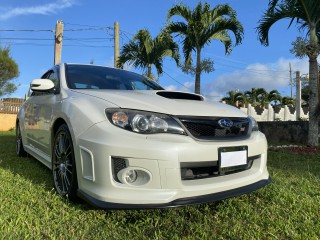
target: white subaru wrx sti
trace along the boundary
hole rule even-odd
[[[202,96],[190,93],[166,91],[157,84],[143,76],[123,70],[91,65],[69,64],[61,64],[55,66],[40,78],[31,82],[31,94],[18,113],[16,128],[16,151],[19,156],[30,154],[51,169],[55,189],[59,195],[75,200],[80,197],[97,207],[122,209],[131,208],[159,208],[201,203],[219,200],[253,191],[271,182],[266,166],[267,158],[267,144],[265,136],[259,131],[256,121],[234,107],[208,100]]]

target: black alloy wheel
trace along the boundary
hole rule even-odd
[[[52,169],[54,185],[56,192],[61,196],[67,198],[72,201],[77,201],[77,192],[78,188],[76,168],[75,161],[73,145],[72,139],[68,128],[66,124],[62,124],[59,128],[55,135],[53,144],[52,159]]]

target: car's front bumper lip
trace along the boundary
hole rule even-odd
[[[256,190],[272,182],[270,177],[267,179],[261,180],[252,184],[238,188],[206,195],[176,199],[176,200],[167,203],[155,204],[129,204],[115,203],[107,202],[96,199],[91,196],[80,190],[78,192],[78,196],[85,200],[90,204],[95,207],[106,209],[151,209],[168,208],[205,203],[217,201],[225,199],[232,197],[239,196]]]

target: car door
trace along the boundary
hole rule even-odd
[[[28,138],[31,144],[35,151],[39,151],[38,154],[42,155],[46,160],[50,161],[51,151],[50,141],[51,135],[51,125],[53,110],[55,105],[59,98],[60,94],[60,81],[58,72],[58,68],[54,68],[42,76],[43,79],[49,79],[53,81],[55,85],[55,89],[50,92],[32,92],[32,99],[30,103],[31,112],[29,121],[28,134]]]

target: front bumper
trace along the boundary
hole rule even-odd
[[[145,135],[133,133],[113,126],[107,120],[93,126],[75,139],[75,150],[77,171],[78,175],[79,195],[93,205],[105,208],[158,208],[171,207],[206,202],[215,201],[249,192],[259,188],[270,182],[269,176],[266,165],[267,159],[267,143],[264,135],[259,132],[255,132],[247,139],[232,141],[224,141],[206,142],[196,141],[190,137],[170,134]],[[181,163],[218,162],[218,148],[223,147],[233,147],[235,146],[248,146],[248,157],[256,157],[250,169],[240,172],[223,176],[193,180],[181,180]],[[112,160],[115,156],[126,159],[130,167],[138,167],[147,170],[152,176],[151,181],[141,186],[132,186],[116,182],[112,172]]]
[[[177,199],[171,202],[160,204],[130,204],[112,203],[99,200],[94,198],[82,191],[78,191],[78,196],[80,197],[95,207],[99,208],[108,209],[115,209],[119,210],[124,209],[155,209],[176,207],[190,205],[213,202],[221,200],[242,195],[256,190],[272,182],[270,177],[266,180],[262,180],[253,184],[246,186],[226,191],[206,195]]]

